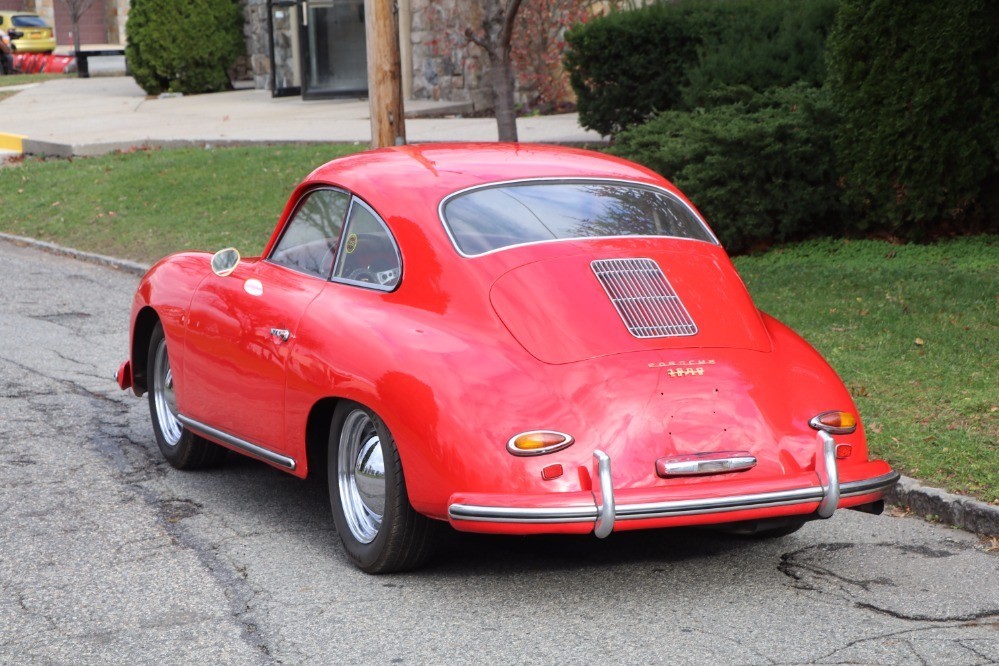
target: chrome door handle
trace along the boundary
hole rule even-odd
[[[271,335],[280,339],[283,341],[287,341],[290,337],[290,333],[288,329],[271,328],[270,331]]]

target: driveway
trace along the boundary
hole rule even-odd
[[[110,375],[125,356],[129,305],[137,279],[132,275],[0,242],[0,604],[0,663],[643,663],[779,664],[786,663],[994,664],[999,652],[999,558],[972,535],[909,518],[841,512],[780,541],[748,541],[695,530],[615,534],[608,538],[490,538],[456,534],[429,567],[409,574],[370,578],[351,567],[336,538],[323,483],[302,481],[234,454],[219,471],[176,472],[161,461],[149,425],[145,400],[117,390]]]

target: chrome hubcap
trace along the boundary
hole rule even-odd
[[[340,501],[347,524],[354,538],[362,543],[370,543],[376,537],[381,524],[385,506],[386,489],[383,453],[379,436],[369,415],[362,410],[353,410],[347,417],[340,435],[337,470]]]
[[[173,447],[179,443],[182,433],[182,426],[177,418],[177,408],[171,369],[165,339],[158,344],[154,360],[153,393],[156,410],[156,417],[160,430],[167,445]]]

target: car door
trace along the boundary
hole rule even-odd
[[[178,406],[182,414],[193,421],[266,450],[281,453],[287,450],[284,415],[286,364],[297,343],[297,328],[306,310],[327,283],[333,267],[350,196],[339,189],[319,188],[304,194],[268,257],[241,263],[229,277],[211,275],[199,286],[189,309],[182,386],[178,388]]]

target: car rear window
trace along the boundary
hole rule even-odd
[[[13,27],[48,27],[42,18],[35,16],[19,15],[12,18]]]
[[[717,243],[711,233],[690,207],[664,190],[635,184],[610,181],[533,181],[482,187],[459,193],[446,200],[442,206],[442,217],[452,239],[463,254],[472,256],[516,245],[566,239],[629,236],[661,236],[692,239]]]

